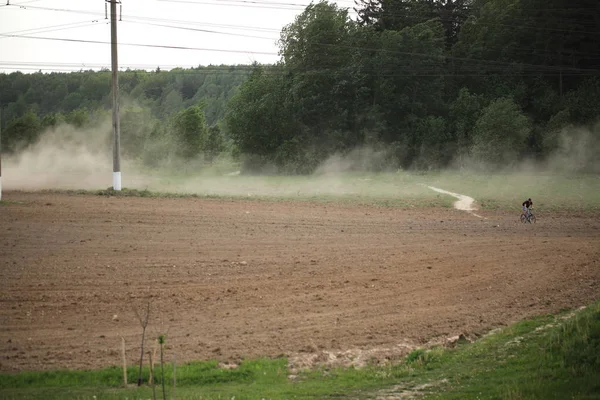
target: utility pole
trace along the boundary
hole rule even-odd
[[[2,136],[2,112],[3,110],[1,104],[0,106],[0,201],[2,198],[2,161],[2,140],[1,142]]]
[[[117,37],[117,6],[118,0],[104,0],[110,3],[111,25],[111,51],[112,73],[112,97],[113,107],[112,116],[113,138],[113,190],[117,191],[121,190],[120,148],[120,130],[118,80],[118,60]]]

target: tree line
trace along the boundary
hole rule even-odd
[[[156,165],[168,158],[174,157],[188,159],[203,156],[209,161],[231,146],[219,125],[224,116],[227,102],[250,73],[247,66],[201,66],[196,68],[161,71],[127,70],[118,74],[121,99],[120,113],[123,151],[126,157],[139,158],[147,164]],[[0,109],[4,151],[17,151],[35,142],[44,131],[56,128],[65,123],[81,129],[94,127],[111,118],[109,111],[112,107],[111,74],[108,70],[90,71],[65,73],[20,73],[0,74]]]
[[[600,110],[600,2],[590,0],[356,0],[358,19],[350,18],[347,10],[326,2],[312,4],[282,31],[280,42],[281,61],[276,65],[258,66],[230,102],[226,120],[230,134],[247,158],[248,169],[274,164],[281,170],[293,173],[311,172],[331,154],[345,154],[360,145],[385,150],[386,159],[371,167],[436,168],[479,162],[494,167],[507,167],[525,159],[542,161],[561,147],[560,132],[570,126],[584,127],[591,130],[596,149],[600,151],[600,130],[596,125]]]
[[[122,137],[125,151],[154,164],[166,153],[189,159],[202,155],[211,159],[223,151],[234,151],[242,156],[244,169],[257,171],[274,168],[281,173],[310,173],[331,155],[343,155],[365,146],[382,153],[368,168],[441,168],[479,162],[494,167],[506,167],[524,160],[542,162],[567,145],[565,133],[587,132],[584,156],[593,161],[595,150],[600,150],[600,18],[600,1],[589,0],[356,0],[355,17],[335,4],[324,1],[311,4],[282,30],[279,42],[281,60],[273,65],[203,67],[168,71],[128,71],[121,73],[120,84],[124,99],[122,110]],[[33,141],[42,130],[62,120],[75,125],[110,108],[110,73],[84,71],[70,74],[0,74],[0,106],[4,111],[3,135],[9,147]],[[580,170],[589,169],[588,159],[578,163]]]

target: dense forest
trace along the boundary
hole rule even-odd
[[[193,158],[202,155],[211,160],[216,154],[231,148],[218,125],[225,115],[226,103],[250,74],[249,66],[201,66],[193,69],[175,69],[168,71],[127,70],[119,73],[120,111],[122,146],[125,157],[140,158],[146,163],[155,164],[161,161],[160,157],[171,156]],[[24,74],[20,72],[0,75],[0,107],[2,111],[2,134],[4,151],[15,152],[36,141],[43,132],[66,123],[78,128],[88,128],[100,125],[111,118],[112,97],[111,88],[111,71],[102,70],[65,73],[42,73]]]
[[[556,153],[569,152],[578,158],[575,169],[598,172],[596,162],[600,140],[600,2],[593,0],[356,0],[356,18],[333,3],[313,3],[280,33],[280,61],[274,65],[204,67],[188,70],[123,72],[119,82],[124,96],[121,116],[125,151],[154,163],[158,160],[151,148],[162,141],[170,143],[170,151],[186,159],[203,155],[211,159],[222,151],[233,151],[241,155],[245,170],[275,169],[281,173],[311,173],[330,156],[348,154],[358,148],[369,148],[381,155],[360,168],[441,168],[476,164],[504,168],[525,160],[543,163]],[[34,141],[41,131],[62,121],[77,125],[90,122],[110,106],[110,73],[88,71],[66,74],[0,74],[0,105],[4,110],[3,137],[9,149]]]

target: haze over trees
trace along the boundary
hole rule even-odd
[[[240,154],[248,171],[275,167],[281,173],[311,173],[330,156],[347,154],[357,148],[367,147],[383,154],[368,168],[439,168],[483,162],[494,167],[507,167],[522,161],[546,162],[549,156],[579,148],[583,162],[577,163],[577,170],[598,170],[592,162],[600,146],[600,2],[591,0],[356,0],[357,19],[331,2],[311,3],[293,22],[282,30],[279,43],[281,59],[276,65],[204,67],[190,70],[156,71],[130,71],[120,74],[126,105],[123,109],[123,139],[135,157],[144,147],[149,161],[157,162],[156,157],[148,156],[158,141],[148,142],[151,137],[177,144],[171,150],[182,158],[194,158],[201,154],[212,160],[222,151],[234,149]],[[20,142],[31,143],[42,129],[62,121],[78,124],[110,106],[110,75],[106,72],[82,72],[67,74],[0,74],[0,104],[4,109],[4,136],[10,149]]]
[[[162,72],[158,67],[155,71],[129,70],[119,73],[121,104],[121,136],[124,155],[128,157],[139,157],[151,164],[159,164],[162,158],[173,156],[189,159],[197,156],[205,151],[213,154],[208,137],[208,128],[217,125],[224,115],[227,101],[250,73],[248,66],[210,66],[187,69],[177,69]],[[3,146],[10,151],[15,151],[35,141],[44,130],[66,123],[76,127],[93,126],[104,120],[110,120],[111,98],[111,73],[107,71],[82,71],[69,73],[42,73],[24,74],[20,72],[0,75],[0,106],[2,110]],[[221,148],[225,139],[220,137]]]

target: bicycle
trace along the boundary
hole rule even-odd
[[[524,212],[523,211],[520,217],[520,221],[523,223],[536,223],[536,218],[531,209],[530,209],[528,214],[527,214]]]

